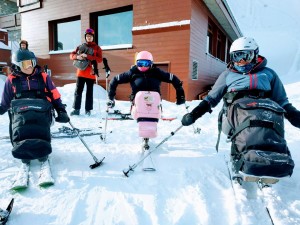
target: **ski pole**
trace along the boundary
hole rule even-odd
[[[104,68],[106,72],[106,92],[107,100],[106,98],[107,102],[109,98],[108,95],[108,78],[110,74],[110,67],[108,65],[107,60],[108,59],[104,58],[103,59]],[[106,112],[106,116],[104,130],[104,135],[100,135],[100,139],[102,139],[105,143],[106,139],[107,123],[108,119],[108,110],[109,110],[107,106]]]
[[[69,122],[70,126],[74,129],[73,130],[77,131],[78,136],[81,141],[88,151],[93,158],[95,162],[95,163],[89,166],[92,170],[93,169],[97,167],[100,166],[105,158],[104,156],[100,161],[99,161],[89,148],[86,143],[83,139],[79,133],[78,129],[74,127],[72,123],[71,122],[70,120]]]
[[[200,133],[201,129],[199,128],[195,128],[194,124],[192,124],[193,130],[194,128],[194,133],[197,134],[195,133]],[[187,113],[189,113],[189,109],[188,111],[189,105],[188,107],[185,101],[185,107],[187,111]]]
[[[130,173],[134,172],[134,169],[140,164],[149,156],[151,155],[151,153],[158,149],[158,147],[162,145],[164,143],[170,138],[176,134],[174,133],[176,133],[184,126],[182,125],[179,127],[174,131],[170,133],[170,135],[160,142],[154,149],[149,151],[146,155],[139,160],[139,161],[132,165],[130,167],[130,164],[128,169],[124,169],[123,172],[126,177],[129,177]]]

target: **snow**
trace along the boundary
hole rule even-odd
[[[11,198],[15,198],[15,205],[8,224],[21,225],[25,224],[74,225],[118,224],[131,225],[145,224],[174,225],[214,225],[218,224],[239,225],[259,225],[272,224],[268,216],[265,206],[267,205],[275,225],[293,225],[300,224],[300,198],[299,194],[300,182],[300,140],[299,129],[294,127],[286,120],[285,124],[286,138],[295,163],[294,173],[291,178],[286,178],[264,191],[264,199],[254,183],[245,184],[243,188],[235,185],[235,195],[228,177],[226,161],[229,157],[230,147],[223,134],[220,142],[219,153],[215,149],[217,138],[217,118],[221,103],[210,114],[206,114],[192,126],[182,128],[151,154],[156,168],[157,172],[144,172],[138,166],[130,177],[124,177],[122,170],[139,161],[141,153],[141,140],[138,136],[138,127],[136,121],[107,121],[107,143],[102,142],[98,136],[83,137],[89,148],[98,159],[105,157],[104,164],[94,170],[88,167],[95,162],[79,138],[52,140],[53,151],[50,158],[55,185],[48,188],[39,188],[37,184],[40,164],[35,160],[31,166],[29,189],[23,192],[17,193],[8,190],[21,162],[11,156],[11,143],[7,140],[0,140],[0,208],[5,208]],[[300,56],[299,45],[300,41],[295,38],[291,43],[291,31],[296,36],[295,25],[299,22],[296,11],[300,3],[291,0],[280,3],[269,0],[253,1],[258,7],[250,7],[250,0],[243,0],[244,9],[249,11],[250,15],[246,13],[235,15],[245,35],[250,34],[254,36],[259,44],[262,55],[267,55],[270,64],[280,75],[283,80],[287,79],[285,86],[291,103],[300,110],[300,72],[298,60]],[[90,118],[84,115],[71,117],[72,123],[76,128],[104,128],[106,95],[105,90],[95,85],[94,90],[94,109]],[[171,102],[163,101],[163,116],[168,117],[178,116],[174,121],[159,121],[158,126],[158,137],[149,140],[152,150],[181,125],[180,119],[187,111],[183,105],[179,106]],[[67,111],[71,112],[75,83],[58,88],[67,107]],[[8,135],[8,114],[3,114],[0,118],[0,137]],[[127,113],[130,108],[130,102],[117,100],[115,108]],[[281,13],[284,24],[279,23],[278,15],[274,14],[274,21],[278,22],[279,30],[274,24],[267,25],[276,10]],[[283,63],[280,55],[289,56],[289,64]],[[192,110],[200,101],[187,101]],[[59,127],[66,124],[55,123],[51,130],[57,131]],[[236,2],[236,7],[242,7],[242,1],[228,1],[229,3]],[[269,35],[274,32],[274,38],[264,39],[264,34]],[[201,134],[195,134],[193,128],[201,128]],[[250,20],[249,27],[242,26],[246,19]],[[0,92],[2,93],[4,83],[0,78]],[[276,46],[276,51],[270,50],[268,46]],[[233,13],[238,13],[238,8],[233,8]],[[260,11],[266,8],[270,9],[264,13]],[[297,49],[291,47],[294,42]],[[280,29],[283,33],[277,35]],[[290,30],[287,26],[294,26]],[[256,15],[255,19],[250,16]]]
[[[11,50],[11,48],[2,42],[0,40],[0,49],[7,50]]]
[[[190,24],[190,20],[184,20],[180,21],[176,21],[164,23],[157,24],[153,24],[142,26],[136,26],[132,28],[132,31],[146,30],[151,29],[162,28],[178,26],[188,25]]]

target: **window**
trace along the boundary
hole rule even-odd
[[[121,8],[115,9],[94,13],[91,16],[91,24],[95,24],[96,30],[96,38],[98,43],[102,49],[106,49],[128,47],[132,47],[132,37],[133,17],[133,13],[132,6],[127,6]]]
[[[50,37],[50,49],[56,51],[61,51],[66,50],[70,51],[75,49],[77,46],[81,44],[81,21],[79,16],[75,17],[60,20],[56,21],[50,21],[49,24],[50,29],[50,33],[53,38],[51,39]]]
[[[207,39],[207,53],[213,54],[212,53],[212,49],[213,35],[212,28],[210,24],[208,24]]]
[[[209,17],[208,21],[207,36],[207,47],[206,52],[216,58],[224,62],[228,59],[227,54],[227,38],[226,36],[218,26],[219,25],[215,24]]]

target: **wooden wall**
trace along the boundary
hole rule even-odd
[[[207,43],[207,37],[208,17],[213,18],[213,17],[207,8],[202,1],[196,0],[192,0],[192,12],[191,33],[190,50],[189,71],[189,75],[186,79],[188,83],[188,99],[196,99],[198,95],[205,90],[209,89],[213,85],[215,81],[222,71],[226,68],[226,64],[223,62],[206,53]],[[198,80],[191,80],[192,64],[193,60],[198,61]]]

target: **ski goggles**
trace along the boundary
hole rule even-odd
[[[244,50],[240,51],[237,51],[233,52],[230,54],[231,58],[232,61],[235,62],[240,62],[242,60],[247,61],[251,61],[253,60],[255,55],[253,50]]]
[[[28,69],[30,67],[34,68],[36,65],[36,60],[32,59],[28,60],[26,60],[19,62],[17,62],[17,66],[21,67],[19,68]]]
[[[148,60],[138,60],[137,63],[137,67],[150,67],[152,65],[152,61]]]

